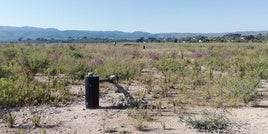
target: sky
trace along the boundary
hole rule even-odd
[[[108,31],[115,31],[115,30],[127,32],[142,31],[154,33],[174,32],[179,33],[191,32],[198,33],[248,31],[253,31],[268,30],[268,0],[0,0],[0,26],[30,26],[46,28],[56,28],[62,30],[85,30]]]

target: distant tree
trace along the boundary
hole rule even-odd
[[[76,40],[72,37],[68,37],[67,41],[64,43],[72,43]]]
[[[183,41],[190,42],[192,42],[192,38],[194,37],[187,37],[183,39]]]
[[[241,37],[241,34],[238,34],[230,33],[223,36],[224,37],[229,39],[233,39],[233,40]]]
[[[198,41],[205,42],[209,42],[208,39],[208,37],[206,36],[197,36],[195,37],[196,41],[200,42]]]
[[[225,35],[221,38],[225,38],[223,39],[230,42],[240,42],[241,40],[242,35],[240,34],[232,33],[230,33]]]
[[[144,37],[142,37],[138,39],[137,38],[136,42],[144,42]]]
[[[178,43],[178,39],[176,37],[174,40],[174,43]]]
[[[264,42],[265,40],[265,35],[264,37],[261,33],[257,35],[256,36],[256,42]]]
[[[73,37],[68,37],[68,40],[74,40]]]
[[[224,37],[216,36],[218,37],[212,37],[210,40],[210,41],[215,42],[223,42],[221,43],[226,42],[226,39]]]
[[[248,42],[251,42],[249,41],[254,42],[255,36],[253,35],[248,35],[243,38]]]
[[[22,41],[23,39],[23,37],[21,37],[17,39],[19,40],[17,41]]]
[[[150,42],[156,42],[157,39],[153,37],[149,37],[148,40]]]
[[[41,38],[36,38],[36,41],[39,42],[47,42],[48,40],[49,39]]]

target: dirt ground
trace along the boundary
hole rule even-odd
[[[108,84],[105,86],[100,88],[101,93],[100,98],[100,107],[96,109],[85,109],[85,100],[84,96],[76,98],[74,102],[65,106],[57,107],[42,106],[32,107],[26,107],[18,109],[13,109],[11,110],[16,116],[14,128],[7,128],[2,118],[0,120],[0,134],[11,133],[23,133],[37,134],[41,133],[54,134],[86,134],[109,133],[121,133],[119,134],[130,133],[136,134],[143,133],[165,133],[170,134],[174,133],[187,134],[193,134],[202,133],[197,130],[190,128],[184,124],[186,123],[180,122],[178,114],[174,113],[171,107],[162,107],[162,114],[152,114],[152,120],[145,123],[146,128],[141,132],[134,127],[136,122],[135,120],[128,116],[126,107],[117,107],[125,105],[126,101],[124,93],[115,92],[115,87]],[[236,108],[229,108],[224,111],[228,111],[226,115],[230,120],[231,124],[225,133],[257,134],[268,134],[268,109],[266,106],[254,107],[246,106],[248,107]],[[198,115],[205,111],[220,111],[223,109],[217,109],[202,107],[189,107],[187,110],[189,114]],[[84,85],[69,86],[73,94],[81,94],[84,90]],[[40,127],[34,127],[30,119],[33,115],[37,115],[41,116],[41,120]],[[130,92],[135,89],[142,89],[136,84],[132,84],[126,89]],[[1,116],[7,112],[7,109],[0,109]]]

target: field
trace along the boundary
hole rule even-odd
[[[132,43],[119,43],[114,47],[112,43],[82,44],[65,44],[0,44],[0,133],[111,133],[239,133],[268,133],[268,44],[262,43],[195,43],[191,44],[185,43],[148,43],[144,44]],[[100,84],[100,107],[96,109],[85,109],[84,76],[89,72],[93,72],[103,79],[115,74],[117,80],[113,83],[104,82]]]

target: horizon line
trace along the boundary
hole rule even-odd
[[[268,30],[241,30],[237,31],[219,32],[151,32],[138,30],[136,31],[132,31],[116,30],[97,30],[81,29],[64,29],[53,27],[47,27],[33,26],[27,25],[29,26],[16,26],[4,25],[0,25],[0,27],[6,27],[23,28],[27,27],[31,28],[35,28],[48,29],[53,29],[61,31],[88,31],[105,32],[117,32],[115,31],[119,32],[130,33],[141,32],[153,34],[157,34],[174,33],[185,34],[189,33],[193,34],[192,33],[196,34],[194,33],[201,34],[214,34],[227,33],[231,33],[248,32],[259,32],[268,31]]]

